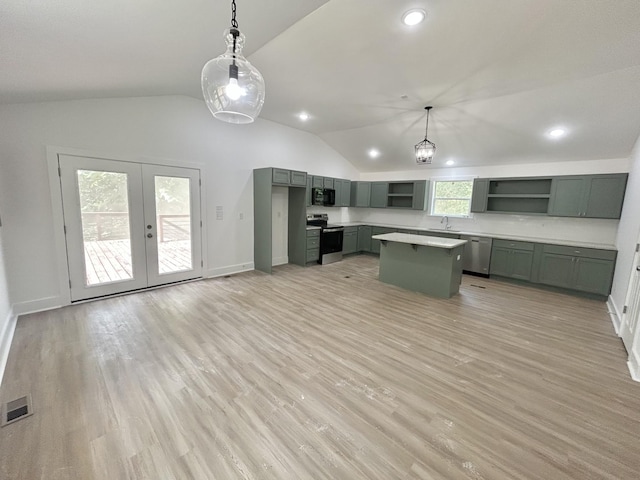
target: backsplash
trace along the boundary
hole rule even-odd
[[[449,224],[452,230],[456,230],[481,234],[511,235],[553,240],[566,240],[611,245],[615,244],[618,220],[604,219],[592,219],[544,216],[497,214],[481,214],[468,218],[449,218]],[[361,208],[350,208],[348,213],[349,220],[340,219],[341,213],[334,219],[330,210],[328,214],[331,222],[344,221],[394,225],[410,227],[439,229],[444,227],[441,216],[432,216],[420,211]]]

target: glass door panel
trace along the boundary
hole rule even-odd
[[[158,232],[157,239],[159,275],[193,269],[192,246],[191,232],[192,234],[190,199],[190,180],[186,178],[155,176],[155,193],[156,221]]]
[[[115,161],[60,155],[61,182],[72,301],[102,296],[147,287],[147,279],[143,232],[139,227],[143,220],[142,195],[140,190],[141,174],[139,165]]]
[[[201,258],[200,197],[200,178],[198,170],[154,165],[142,165],[145,212],[145,223],[147,246],[147,265],[149,285],[158,285],[200,277],[202,273]]]

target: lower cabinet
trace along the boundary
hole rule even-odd
[[[616,252],[605,250],[576,248],[556,245],[543,245],[538,279],[539,283],[593,294],[606,295],[610,293],[615,264]]]
[[[369,253],[371,252],[372,234],[372,226],[358,226],[357,243],[357,247],[358,251]]]
[[[396,232],[398,230],[384,227],[372,227],[372,236],[383,234]],[[380,254],[380,240],[371,239],[371,252],[376,254]]]
[[[312,229],[307,231],[306,238],[306,261],[307,263],[319,260],[320,234],[320,229]]]
[[[522,280],[530,281],[532,273],[534,244],[527,242],[510,241],[502,240],[494,240],[492,248],[490,267],[490,274],[495,275]]]
[[[343,247],[342,251],[343,255],[355,253],[358,251],[358,227],[346,227],[344,231],[343,242]]]

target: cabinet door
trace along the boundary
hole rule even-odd
[[[352,199],[351,206],[358,207],[370,207],[370,202],[371,182],[354,182],[355,186],[352,190]]]
[[[428,181],[423,180],[421,181],[415,181],[414,183],[413,192],[412,209],[417,210],[425,210],[427,206],[427,191]]]
[[[356,253],[358,246],[358,231],[352,232],[345,232],[343,239],[343,254],[347,254]]]
[[[552,179],[552,185],[548,213],[549,215],[560,216],[580,216],[583,209],[584,201],[583,196],[585,177],[557,177]]]
[[[512,269],[511,278],[513,278],[530,281],[531,276],[533,257],[533,252],[522,250],[511,250],[511,259]]]
[[[307,175],[306,186],[307,184],[306,193],[306,206],[311,208],[312,204],[312,180],[313,182],[312,176]]]
[[[614,262],[610,260],[594,259],[591,258],[577,257],[574,263],[575,275],[573,288],[581,291],[603,295],[607,295],[610,293],[614,268]]]
[[[490,275],[497,275],[510,277],[512,273],[512,264],[511,249],[500,247],[494,247],[492,249],[490,267]]]
[[[334,189],[334,178],[324,177],[323,186],[324,188],[333,189]]]
[[[342,182],[344,182],[340,179],[332,179],[333,181],[333,187],[335,190],[335,201],[334,206],[336,207],[340,207],[342,203]]]
[[[572,288],[574,283],[573,277],[574,275],[574,267],[575,257],[548,253],[542,253],[540,262],[539,277],[539,283],[566,288]]]
[[[345,207],[350,207],[351,187],[351,180],[342,180],[341,195],[341,201],[340,206]],[[336,189],[336,196],[337,194],[337,187]]]
[[[489,184],[489,179],[474,179],[473,184],[472,196],[471,205],[470,211],[478,213],[485,212],[487,208],[487,199]]]
[[[273,184],[286,185],[290,185],[290,171],[288,170],[273,168],[271,173],[273,174],[272,181]]]
[[[620,175],[614,175],[592,176],[587,178],[585,197],[585,205],[583,211],[583,216],[593,218],[620,218],[624,197],[627,178],[625,173]]]
[[[306,172],[296,171],[291,171],[290,174],[290,183],[291,185],[302,186],[306,186],[307,182],[307,174]]]
[[[313,188],[324,188],[324,177],[318,176],[313,176],[313,185],[312,183]]]
[[[370,207],[375,208],[384,208],[387,206],[388,186],[388,182],[373,182],[371,185],[371,192]]]
[[[367,226],[359,226],[358,229],[358,235],[357,239],[358,247],[358,251],[367,252],[371,252],[371,241],[372,231],[371,227]]]

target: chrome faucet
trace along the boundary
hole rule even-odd
[[[452,227],[449,224],[449,219],[447,215],[443,216],[440,223],[443,224],[444,222],[445,226],[444,229],[447,230],[448,230]]]

